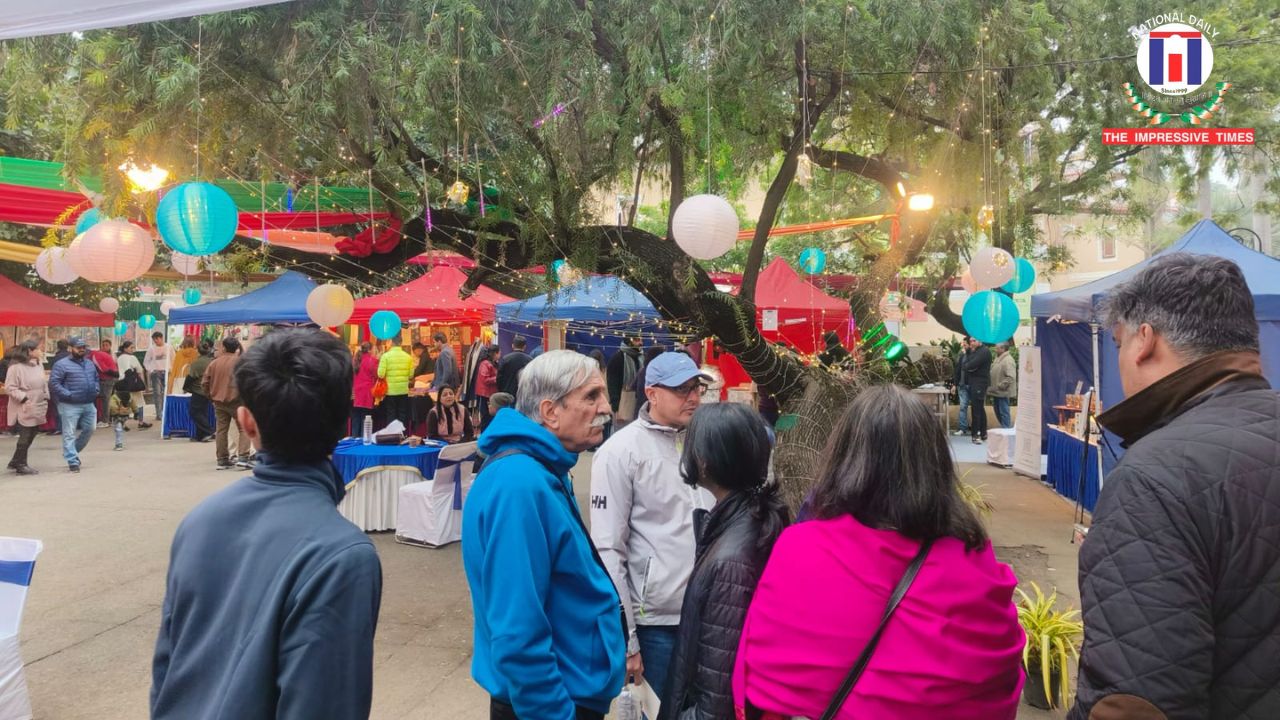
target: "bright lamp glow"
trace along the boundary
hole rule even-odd
[[[902,182],[897,182],[896,187],[897,191],[901,197],[906,197],[907,193],[905,188]]]
[[[931,194],[925,193],[917,193],[911,195],[908,199],[908,210],[922,212],[931,210],[934,206],[934,198]]]
[[[153,164],[145,170],[136,165],[131,160],[118,167],[129,180],[135,193],[154,191],[162,187],[169,174],[168,171]]]

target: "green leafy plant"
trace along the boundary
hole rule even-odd
[[[1016,588],[1020,599],[1017,604],[1018,618],[1028,638],[1023,651],[1024,665],[1028,673],[1033,672],[1033,667],[1038,667],[1043,679],[1046,697],[1052,708],[1055,700],[1051,691],[1051,681],[1055,671],[1060,675],[1060,699],[1064,707],[1070,704],[1069,698],[1070,690],[1066,681],[1067,669],[1070,658],[1079,658],[1079,641],[1084,629],[1078,609],[1056,610],[1058,596],[1056,590],[1047,597],[1035,582],[1029,584],[1034,594],[1034,598],[1021,589]]]

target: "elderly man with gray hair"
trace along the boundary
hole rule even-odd
[[[1118,347],[1119,376],[1127,399],[1099,416],[1100,423],[1123,440],[1128,452],[1107,478],[1079,559],[1085,633],[1079,671],[1077,703],[1068,716],[1072,720],[1209,718],[1225,720],[1280,717],[1280,443],[1280,399],[1263,376],[1254,301],[1240,268],[1229,260],[1212,256],[1173,254],[1157,260],[1110,295],[1105,321]]]
[[[544,718],[601,720],[622,688],[626,633],[620,600],[585,527],[568,474],[582,452],[600,444],[605,423],[611,418],[607,387],[595,359],[569,351],[551,351],[531,361],[520,373],[516,407],[501,409],[480,438],[478,448],[488,459],[470,491],[463,511],[462,552],[474,610],[473,678],[491,695],[491,720],[540,720]]]

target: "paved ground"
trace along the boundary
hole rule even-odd
[[[112,453],[110,431],[100,431],[84,455],[84,471],[76,476],[65,471],[58,438],[40,436],[33,450],[31,463],[44,472],[33,478],[0,475],[0,535],[41,538],[45,544],[32,586],[22,633],[22,651],[37,719],[56,720],[146,718],[150,660],[158,622],[169,543],[178,521],[201,499],[238,477],[234,472],[214,472],[212,445],[196,445],[180,439],[161,441],[154,430],[129,433],[127,451]],[[384,593],[377,641],[373,717],[377,720],[439,719],[480,720],[487,717],[487,699],[469,678],[471,611],[458,546],[431,551],[396,544],[388,532],[373,537],[384,564]],[[1071,507],[1040,483],[983,465],[973,465],[967,481],[985,486],[996,508],[988,522],[1000,556],[1013,565],[1020,579],[1058,587],[1069,603],[1076,604],[1076,548],[1070,544]],[[585,501],[586,463],[576,473],[580,501]],[[1059,717],[1024,707],[1018,718]],[[0,454],[7,458],[15,440],[0,438]]]

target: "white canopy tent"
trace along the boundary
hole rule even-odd
[[[169,0],[162,2],[155,0],[58,0],[54,2],[39,2],[24,0],[0,0],[0,40],[84,31],[195,16],[279,3],[289,0]]]

